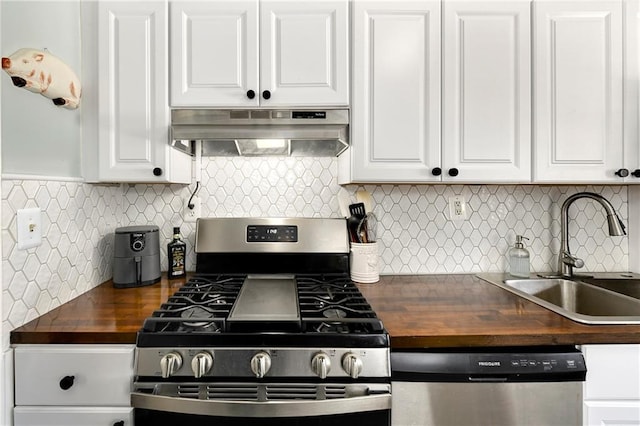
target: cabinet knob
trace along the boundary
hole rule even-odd
[[[70,389],[73,385],[74,384],[75,376],[65,376],[60,380],[59,385],[62,390],[66,390]]]
[[[442,169],[440,167],[436,167],[434,168],[433,168],[431,173],[432,173],[433,176],[440,176],[442,173]]]
[[[156,176],[161,176],[163,172],[162,168],[157,167],[153,169],[153,175]]]
[[[255,97],[255,91],[253,90],[249,90],[246,92],[246,96],[250,99],[254,99]]]
[[[628,176],[629,174],[629,170],[625,168],[618,169],[615,173],[616,176],[621,177],[623,178]]]
[[[125,424],[126,423],[122,420],[116,422],[112,425],[115,426],[124,426]]]
[[[448,175],[454,177],[458,175],[459,174],[459,170],[456,168],[450,168],[448,171]]]
[[[635,169],[631,174],[633,177],[638,178],[640,177],[640,169]]]
[[[263,98],[267,100],[270,99],[271,95],[270,91],[266,90],[262,93]]]

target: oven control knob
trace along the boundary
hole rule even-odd
[[[271,359],[270,355],[266,352],[257,352],[252,358],[250,362],[250,366],[252,371],[256,376],[258,378],[263,378],[269,370],[271,366]]]
[[[326,378],[330,370],[331,366],[330,358],[327,354],[323,352],[318,352],[313,358],[311,363],[311,367],[313,371],[319,378],[324,379]]]
[[[213,366],[214,361],[213,357],[210,353],[206,352],[200,352],[192,359],[191,366],[194,373],[194,378],[200,378],[206,375],[210,371]]]
[[[175,352],[171,352],[163,356],[160,362],[161,372],[163,378],[167,378],[173,375],[177,371],[181,368],[182,364],[182,358],[180,354]]]
[[[363,363],[359,357],[351,352],[344,355],[342,359],[342,366],[345,372],[353,379],[357,379],[362,371],[363,367]]]

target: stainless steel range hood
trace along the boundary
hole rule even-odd
[[[172,147],[194,154],[194,141],[202,141],[202,156],[260,156],[267,155],[324,157],[340,155],[349,145],[349,109],[259,110],[172,109],[171,134]]]

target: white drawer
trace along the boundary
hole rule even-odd
[[[588,400],[601,399],[640,399],[640,345],[586,345],[582,347],[587,367],[587,373],[585,386],[584,399]]]
[[[105,407],[84,407],[80,408],[74,407],[16,407],[14,410],[14,426],[43,426],[41,425],[53,426],[133,426],[133,408]]]
[[[134,345],[20,345],[15,348],[15,405],[53,405],[130,406],[130,395],[133,372]],[[72,385],[66,390],[61,387],[61,380],[66,377],[73,377]],[[67,385],[72,381],[67,380]]]

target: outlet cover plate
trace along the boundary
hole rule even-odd
[[[23,250],[41,245],[42,241],[42,229],[41,210],[38,208],[30,208],[26,209],[21,209],[17,211],[17,248]]]
[[[467,209],[466,202],[464,197],[460,195],[460,196],[449,197],[449,205],[450,219],[455,221],[458,220],[467,220]]]
[[[185,222],[196,222],[197,218],[201,217],[201,199],[195,195],[191,201],[194,207],[191,210],[188,205],[188,200],[185,202],[183,218]]]

